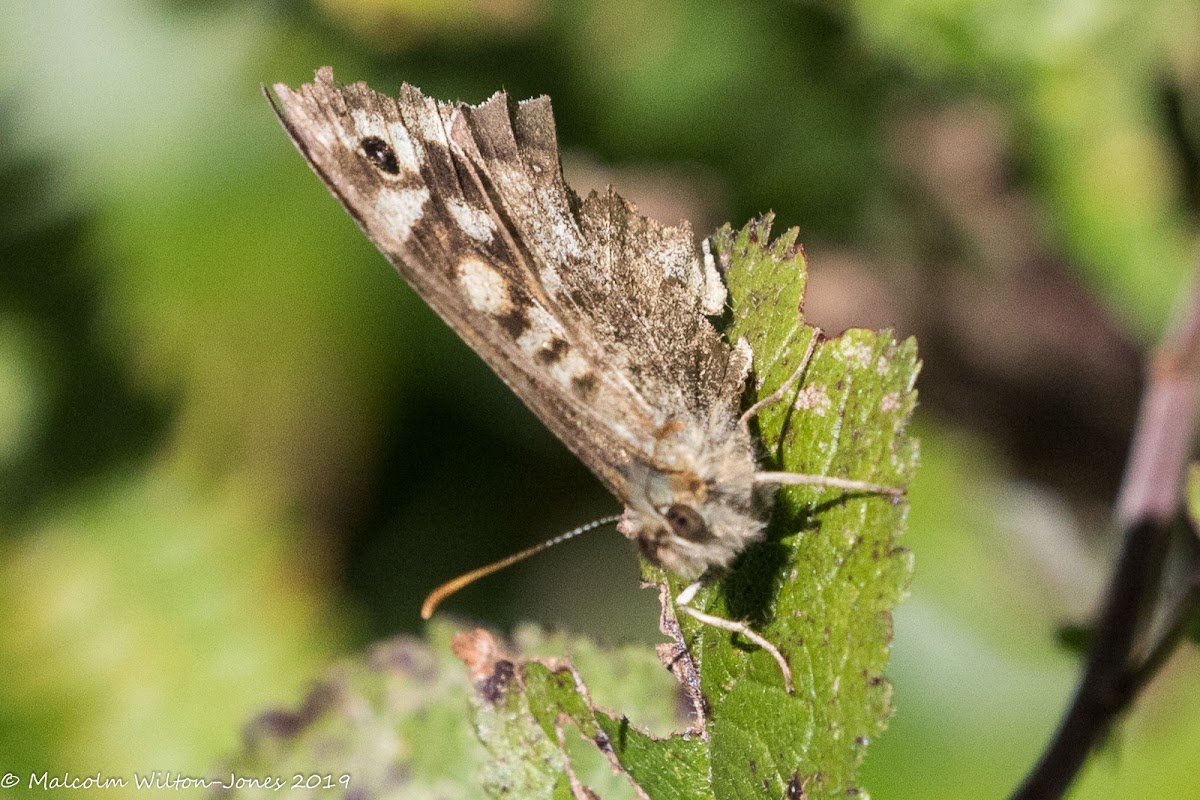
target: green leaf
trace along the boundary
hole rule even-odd
[[[711,615],[745,620],[783,652],[795,677],[795,695],[785,693],[779,669],[770,655],[739,637],[683,616],[679,622],[700,669],[702,690],[710,710],[708,724],[715,796],[783,795],[801,785],[810,798],[840,796],[857,789],[857,773],[870,739],[883,731],[892,709],[890,686],[883,678],[891,636],[890,612],[903,597],[911,575],[911,554],[897,546],[908,505],[888,497],[798,485],[779,490],[767,541],[748,550],[727,579],[705,589],[694,604]],[[916,401],[913,386],[918,368],[914,340],[897,343],[890,334],[853,329],[834,339],[818,343],[798,389],[789,399],[762,410],[757,420],[767,468],[905,486],[911,478],[917,459],[916,443],[904,434]],[[732,342],[743,337],[753,349],[757,399],[773,393],[798,368],[815,331],[801,322],[806,263],[793,228],[771,243],[769,215],[735,233],[726,226],[713,240],[726,271],[734,317],[726,333]],[[682,586],[672,580],[673,595]]]
[[[567,723],[599,748],[638,790],[651,798],[768,797],[834,797],[862,791],[856,777],[870,739],[882,732],[892,711],[890,687],[883,677],[891,638],[890,612],[904,595],[911,573],[911,554],[897,546],[908,505],[887,496],[803,486],[780,490],[766,542],[748,549],[728,577],[703,589],[693,604],[708,614],[748,622],[785,654],[795,678],[795,694],[787,694],[781,672],[771,655],[739,636],[676,613],[669,600],[684,587],[679,581],[647,566],[649,580],[668,583],[663,630],[678,632],[680,646],[663,646],[664,660],[683,676],[696,678],[695,706],[701,710],[689,729],[659,738],[594,703],[578,673],[565,663],[503,662],[503,697],[483,677],[475,702],[476,726],[493,756],[492,770],[532,756],[545,773],[538,789],[522,795],[492,780],[492,793],[523,797],[584,795],[564,728]],[[851,330],[833,340],[819,340],[803,378],[788,400],[763,409],[757,421],[767,468],[903,486],[911,479],[917,458],[916,444],[905,433],[915,402],[916,350],[912,339],[898,344],[890,334]],[[754,352],[755,396],[764,398],[782,385],[800,364],[816,331],[803,324],[804,260],[793,229],[770,243],[770,216],[735,232],[726,227],[713,240],[730,288],[732,315],[727,331],[730,341],[745,339]]]
[[[708,756],[702,739],[692,734],[657,738],[626,718],[601,709],[573,663],[587,664],[588,683],[608,706],[639,698],[638,717],[671,718],[671,728],[683,726],[674,716],[680,691],[653,653],[644,648],[630,647],[605,652],[583,639],[546,638],[533,628],[523,628],[517,638],[527,652],[554,651],[560,658],[522,658],[507,653],[487,631],[478,630],[455,637],[455,650],[467,664],[476,687],[472,699],[474,725],[491,757],[483,772],[485,790],[496,797],[586,797],[589,791],[607,798],[623,794],[632,798],[634,785],[654,799],[708,797]],[[604,760],[589,759],[577,745],[581,735]]]
[[[857,777],[869,740],[883,731],[892,711],[890,687],[883,677],[891,639],[890,613],[906,591],[911,571],[910,554],[897,546],[908,504],[888,496],[801,485],[779,490],[766,540],[746,550],[728,576],[705,587],[692,604],[709,614],[746,622],[778,647],[789,662],[796,690],[790,695],[773,656],[742,637],[677,614],[671,600],[683,587],[680,581],[647,568],[648,577],[663,586],[663,629],[676,640],[659,646],[657,656],[645,648],[605,649],[583,640],[521,628],[509,646],[482,629],[454,635],[452,650],[467,666],[467,677],[447,663],[448,627],[432,626],[433,647],[406,640],[383,649],[401,657],[375,657],[326,683],[319,713],[300,712],[304,736],[278,738],[266,752],[261,745],[240,763],[243,768],[350,773],[367,796],[400,790],[396,775],[404,775],[403,796],[467,795],[479,783],[494,798],[648,797],[660,800],[742,797],[805,798],[864,796]],[[765,468],[904,486],[912,477],[918,450],[905,431],[915,403],[916,352],[912,340],[898,344],[890,334],[853,330],[831,340],[818,339],[802,379],[785,400],[763,409],[757,420]],[[714,238],[715,252],[726,272],[732,307],[727,333],[731,341],[744,339],[754,351],[753,394],[764,398],[779,388],[801,364],[817,332],[803,324],[804,260],[793,229],[771,243],[769,216],[735,233],[727,227]],[[467,708],[481,747],[467,744]]]
[[[430,798],[465,796],[478,789],[478,773],[487,756],[468,723],[470,681],[449,650],[453,628],[446,624],[430,625],[428,641],[404,636],[378,644],[362,659],[338,664],[313,688],[297,708],[262,712],[245,730],[245,746],[217,776],[228,785],[231,776],[244,782],[225,795],[236,800],[283,796],[298,798],[379,797]],[[272,775],[284,779],[286,792],[255,784],[255,780]]]
[[[492,796],[571,798],[573,785],[594,787],[604,798],[635,797],[630,779],[615,772],[595,740],[611,742],[613,752],[638,764],[646,786],[656,787],[655,772],[666,776],[661,783],[669,789],[675,774],[690,770],[692,788],[705,786],[705,771],[687,758],[704,756],[698,747],[660,748],[657,740],[612,714],[594,710],[592,697],[612,706],[634,707],[640,725],[665,734],[678,727],[678,688],[653,651],[643,647],[602,648],[586,640],[523,626],[515,632],[513,645],[503,645],[485,630],[463,631],[450,624],[434,622],[424,640],[405,636],[378,644],[365,657],[336,664],[295,708],[266,710],[246,727],[244,748],[214,772],[213,781],[242,783],[224,795],[241,800],[279,795],[277,789],[263,779],[283,778],[289,797],[375,797],[444,798],[478,796],[480,785]],[[696,794],[665,791],[652,796],[687,798]],[[584,694],[582,674],[593,689]]]

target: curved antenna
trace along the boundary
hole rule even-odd
[[[622,515],[613,515],[592,521],[551,539],[487,565],[468,572],[439,586],[426,597],[421,609],[421,618],[427,620],[431,618],[437,607],[445,598],[477,580],[528,558],[548,548],[605,525],[618,521]]]

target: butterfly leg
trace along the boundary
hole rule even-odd
[[[856,480],[839,478],[834,476],[796,473],[763,471],[754,473],[754,483],[759,484],[786,485],[805,485],[839,489],[849,492],[861,492],[871,494],[879,494],[897,498],[905,496],[906,490],[902,487],[896,487]]]
[[[903,488],[887,486],[870,482],[820,475],[779,472],[757,472],[754,476],[755,484],[794,485],[807,485],[898,497],[902,497],[906,493]],[[811,338],[803,358],[790,377],[773,393],[755,403],[743,413],[739,420],[739,425],[748,425],[749,420],[764,409],[785,398],[807,368],[813,356],[817,342],[822,334],[820,329],[814,327],[814,334]]]
[[[769,641],[742,622],[729,620],[702,612],[690,605],[702,583],[696,581],[685,588],[676,599],[676,607],[702,623],[724,630],[740,634],[772,655],[783,674],[786,689],[789,694],[794,694],[792,674],[789,665],[778,649]]]
[[[814,327],[807,349],[799,365],[783,384],[771,394],[755,403],[742,414],[738,421],[739,426],[747,426],[750,420],[764,409],[778,402],[786,397],[789,391],[799,380],[808,366],[815,351],[816,344],[822,335],[822,331],[818,328]]]

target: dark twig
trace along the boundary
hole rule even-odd
[[[1200,390],[1200,282],[1196,282],[1173,327],[1153,358],[1124,479],[1116,507],[1116,520],[1126,534],[1078,690],[1058,730],[1037,765],[1014,794],[1012,800],[1048,800],[1063,796],[1091,751],[1182,638],[1183,627],[1198,599],[1195,591],[1185,591],[1171,616],[1167,631],[1140,663],[1134,663],[1133,650],[1158,591],[1170,530],[1182,501],[1185,470],[1196,434],[1197,403]]]
[[[1139,666],[1128,674],[1120,689],[1122,707],[1130,702],[1152,679],[1173,653],[1176,646],[1184,640],[1194,622],[1196,612],[1200,605],[1200,569],[1193,568],[1186,588],[1177,599],[1168,615],[1168,620],[1163,627],[1164,632],[1145,656]]]
[[[1054,738],[1037,765],[1014,795],[1014,800],[1026,800],[1058,798],[1064,794],[1094,745],[1104,736],[1115,716],[1123,706],[1122,688],[1125,683],[1126,665],[1158,578],[1166,527],[1147,522],[1130,530],[1124,544],[1077,693]]]

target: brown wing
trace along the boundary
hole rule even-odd
[[[542,269],[541,281],[564,317],[577,319],[588,328],[611,366],[628,379],[640,396],[661,413],[688,411],[702,417],[716,404],[735,400],[743,378],[740,365],[730,374],[730,350],[704,314],[716,288],[720,293],[710,313],[720,313],[725,291],[716,272],[706,273],[697,258],[695,240],[688,224],[670,228],[638,215],[633,207],[612,191],[580,201],[563,181],[550,100],[544,97],[521,102],[513,110],[500,95],[477,108],[465,107],[453,135],[475,162],[485,164],[499,205],[531,212],[513,214],[510,220],[518,241],[524,243]]]
[[[373,91],[362,83],[339,87],[324,67],[313,82],[295,90],[276,84],[277,113],[299,150],[372,240],[410,284],[621,500],[627,499],[626,470],[631,459],[651,463],[655,432],[668,419],[703,413],[735,399],[741,372],[730,364],[730,352],[703,314],[707,277],[696,259],[689,229],[663,227],[642,218],[614,193],[580,202],[563,182],[550,105],[544,97],[512,108],[502,93],[478,107],[438,103],[406,85],[397,100]]]

